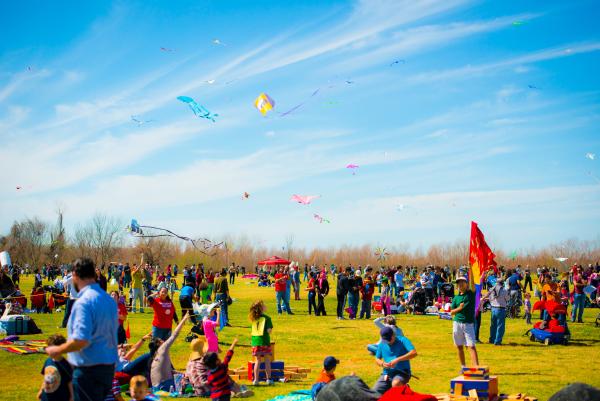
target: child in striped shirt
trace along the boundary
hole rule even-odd
[[[212,400],[223,401],[230,401],[231,396],[230,381],[228,374],[228,366],[233,355],[234,348],[238,341],[237,337],[233,341],[223,361],[220,361],[217,353],[211,352],[206,353],[203,358],[203,362],[209,370],[208,378],[207,382],[211,392],[210,397]]]

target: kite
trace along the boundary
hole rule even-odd
[[[226,46],[226,44],[225,44],[218,39],[214,39],[212,42],[213,44],[218,45]]]
[[[275,104],[274,100],[271,98],[265,93],[261,93],[254,101],[254,105],[258,110],[264,116],[270,111],[274,108]]]
[[[320,222],[318,223],[331,223],[330,220],[326,219],[321,216],[317,214],[313,214],[314,219],[318,221]]]
[[[392,67],[391,66],[402,63],[403,64],[405,64],[405,60],[403,59],[398,59],[400,60],[396,60],[389,64],[391,65],[388,66]]]
[[[562,257],[556,257],[554,258],[557,262],[558,261],[562,263],[568,260],[568,258]]]
[[[295,194],[289,199],[298,203],[306,205],[310,204],[313,200],[318,198],[321,196],[319,195],[300,195]]]
[[[186,96],[178,96],[177,99],[187,104],[197,117],[202,118],[208,119],[215,122],[215,117],[218,117],[218,114],[214,114],[210,112],[205,108],[197,103],[194,99]]]
[[[138,126],[140,126],[146,123],[152,122],[154,120],[141,120],[135,116],[133,115],[132,114],[131,119],[132,121],[136,123],[137,123]]]
[[[345,80],[346,84],[353,84],[356,82],[349,80]]]
[[[23,188],[20,186],[16,186],[17,191],[18,190],[21,190]]]
[[[213,84],[215,81],[215,79],[211,79],[209,80],[203,81],[208,84]]]
[[[595,158],[595,154],[593,153],[586,153],[585,157],[591,160],[594,160]]]
[[[284,117],[290,114],[301,107],[313,97],[315,96],[319,93],[320,89],[321,88],[318,88],[305,100],[299,104],[295,106],[291,109],[283,113],[280,113],[280,117]]]
[[[381,262],[385,260],[389,254],[387,251],[388,250],[384,247],[377,247],[375,251],[375,256],[377,256],[377,260]]]
[[[517,257],[517,252],[516,250],[512,252],[510,256],[510,259],[514,261]]]
[[[250,195],[248,192],[244,192],[242,196],[242,200],[249,199]]]
[[[525,24],[525,22],[521,21],[515,21],[511,24],[514,26],[521,26]]]
[[[405,210],[408,207],[405,205],[400,203],[396,205],[396,210],[399,211]]]
[[[170,230],[153,226],[141,225],[138,223],[136,219],[131,219],[130,225],[126,226],[126,230],[136,237],[139,238],[147,238],[170,237],[179,239],[190,242],[195,249],[204,254],[211,257],[216,255],[218,249],[222,246],[226,248],[226,244],[222,242],[215,244],[208,239],[204,238],[198,239],[194,239],[176,234]],[[151,230],[151,233],[144,232],[143,228]],[[212,249],[213,253],[206,253]],[[198,246],[201,245],[202,249]]]
[[[529,83],[528,88],[536,90],[541,90],[540,88],[534,85],[530,84]]]
[[[348,164],[346,167],[346,169],[351,169],[352,171],[352,175],[355,175],[356,169],[360,168],[359,167],[359,165],[353,164]]]
[[[164,47],[160,47],[160,50],[164,52],[171,52],[174,50],[169,48]]]

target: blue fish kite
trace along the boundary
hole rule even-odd
[[[187,104],[197,117],[202,118],[208,119],[215,122],[215,117],[218,117],[218,114],[214,114],[210,112],[204,107],[200,105],[193,99],[189,97],[185,96],[178,96],[177,99]]]

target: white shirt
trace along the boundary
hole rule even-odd
[[[74,285],[73,284],[72,275],[71,273],[67,275],[63,281],[63,285],[65,289],[69,294],[70,299],[77,299],[78,297],[78,293],[76,290]]]

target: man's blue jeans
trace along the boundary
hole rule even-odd
[[[489,339],[490,343],[496,344],[498,345],[502,343],[503,336],[505,332],[506,309],[502,308],[494,308],[493,306],[492,310],[490,332],[490,337]]]
[[[586,297],[585,294],[574,294],[573,308],[572,309],[571,318],[572,322],[578,321],[582,321],[582,318],[585,305],[585,301]]]
[[[369,319],[371,318],[371,301],[369,300],[364,300],[364,298],[361,302],[360,319],[362,319],[366,314],[366,318]]]
[[[277,309],[278,313],[282,313],[282,308],[281,304],[283,303],[283,310],[287,312],[291,312],[289,304],[286,297],[286,291],[276,291],[276,295]]]
[[[227,325],[229,321],[228,316],[227,294],[223,293],[218,293],[215,297],[216,302],[217,301],[223,301],[221,305],[221,312],[220,316],[221,316],[220,328],[222,329],[223,326]]]

